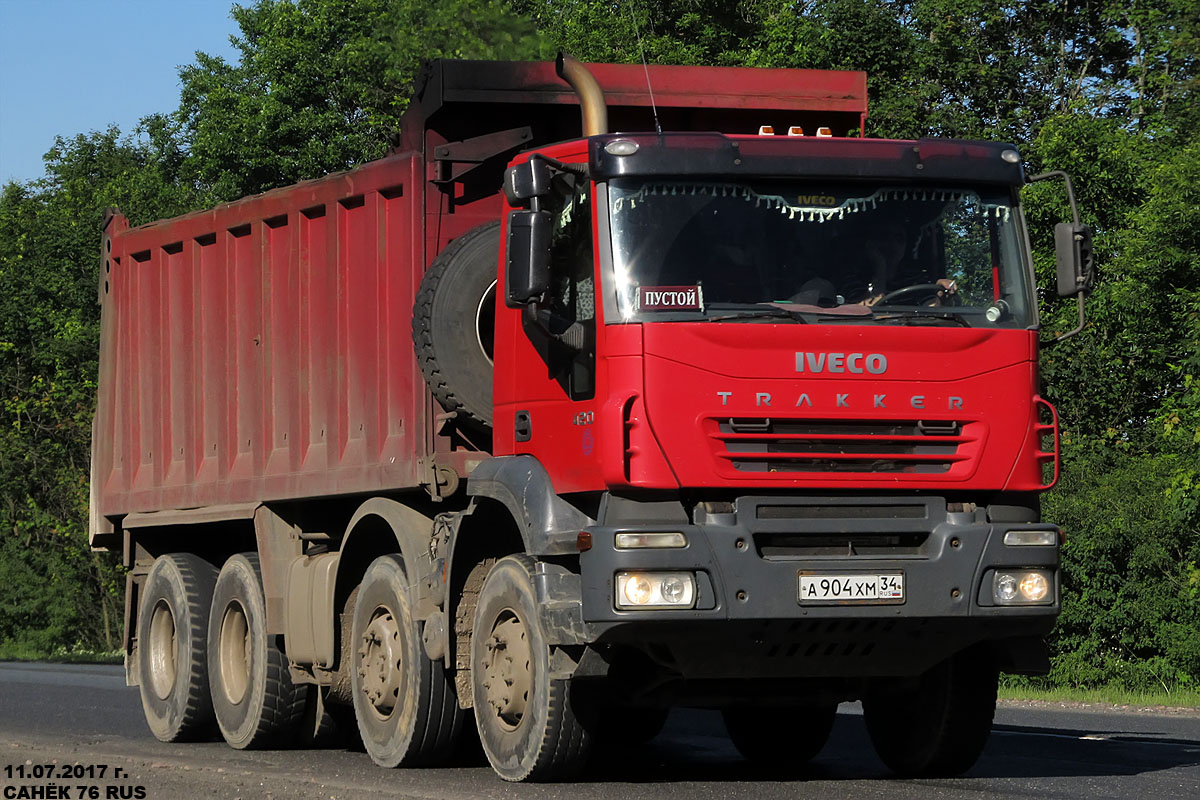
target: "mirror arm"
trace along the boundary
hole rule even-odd
[[[1077,226],[1081,226],[1081,220],[1077,204],[1072,181],[1069,174],[1061,170],[1054,170],[1028,177],[1028,182],[1032,183],[1044,180],[1056,178],[1060,178],[1065,182],[1065,186],[1072,215],[1073,224]]]
[[[1078,314],[1078,322],[1075,328],[1052,339],[1039,341],[1039,344],[1043,347],[1049,347],[1059,343],[1081,332],[1085,326],[1084,299],[1082,293],[1076,295]]]
[[[586,327],[578,322],[571,322],[562,333],[555,333],[551,330],[554,323],[563,319],[552,311],[543,307],[535,301],[525,306],[524,315],[526,320],[539,328],[548,336],[555,341],[574,351],[579,352],[583,351],[587,345]]]
[[[530,160],[538,159],[544,162],[554,169],[564,172],[569,172],[584,176],[589,174],[588,165],[583,163],[567,163],[541,153],[535,153],[530,158]]]

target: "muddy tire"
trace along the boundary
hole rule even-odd
[[[252,552],[231,556],[220,571],[213,594],[208,636],[208,673],[214,712],[222,735],[230,746],[236,749],[256,749],[282,747],[291,744],[298,730],[297,725],[303,713],[306,695],[304,687],[291,683],[287,657],[277,643],[278,637],[267,635],[265,602],[258,555]]]
[[[534,562],[526,556],[509,556],[497,562],[488,573],[479,597],[474,620],[471,651],[473,701],[477,727],[482,747],[495,772],[507,781],[543,781],[570,778],[583,768],[593,740],[572,706],[571,681],[550,679],[549,646],[541,628],[533,581]]]
[[[791,707],[746,707],[726,708],[722,713],[726,728],[732,742],[741,755],[752,762],[777,768],[800,765],[814,758],[826,744],[836,718],[837,705],[832,703]]]
[[[967,651],[944,661],[921,676],[915,691],[874,692],[863,698],[863,712],[869,736],[881,760],[894,772],[905,777],[948,777],[962,774],[975,763],[985,746],[991,730],[997,695],[997,669],[976,651]]]
[[[475,425],[490,428],[492,421],[492,344],[494,333],[497,269],[499,253],[499,222],[480,226],[455,239],[436,258],[422,280],[413,311],[413,338],[416,355],[427,383],[435,397],[448,411],[457,411],[464,420]]]
[[[376,764],[386,767],[446,764],[453,756],[465,715],[459,707],[453,684],[441,662],[432,662],[425,654],[418,625],[413,621],[408,599],[408,581],[399,556],[381,556],[370,565],[359,588],[355,605],[350,642],[351,674],[355,716],[364,747]]]
[[[166,742],[191,741],[210,738],[213,733],[213,710],[209,689],[206,648],[209,613],[217,571],[212,565],[191,553],[161,555],[154,563],[142,588],[137,629],[137,653],[140,693],[147,723],[158,740]]]

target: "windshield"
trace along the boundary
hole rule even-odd
[[[1006,189],[813,181],[734,183],[696,180],[620,179],[612,181],[609,202],[618,306],[624,320],[775,320],[789,318],[804,322],[871,324],[940,324],[979,327],[1027,327],[1033,324],[1032,295],[1022,250],[1017,211]]]

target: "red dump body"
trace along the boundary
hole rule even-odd
[[[579,136],[576,95],[554,73],[553,64],[433,63],[404,121],[402,152],[358,168],[132,230],[118,212],[106,225],[100,284],[102,323],[98,408],[93,432],[92,543],[107,544],[115,520],[129,514],[387,491],[422,485],[434,454],[464,476],[485,453],[458,450],[435,434],[437,412],[414,356],[411,331],[413,301],[426,266],[451,239],[500,215],[499,178],[506,161],[528,147]],[[760,124],[829,125],[838,136],[863,125],[866,115],[865,74],[854,72],[652,67],[650,73],[664,128],[752,131]],[[643,69],[632,65],[590,65],[607,98],[613,130],[653,128]]]

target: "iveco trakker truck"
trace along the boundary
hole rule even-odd
[[[598,739],[632,747],[657,733],[672,706],[720,708],[733,743],[748,759],[794,765],[819,753],[841,702],[861,699],[869,735],[882,761],[902,775],[957,774],[976,761],[992,723],[998,671],[1033,674],[1048,668],[1044,638],[1060,608],[1059,528],[1040,519],[1038,496],[1055,482],[1059,454],[1055,410],[1038,393],[1039,320],[1030,250],[1018,196],[1026,180],[1016,148],[1001,142],[865,139],[866,76],[858,72],[661,67],[641,66],[436,61],[422,77],[395,154],[352,170],[136,228],[115,211],[106,221],[99,288],[103,333],[92,464],[91,543],[121,552],[127,570],[126,665],[154,735],[166,742],[222,735],[235,748],[281,746],[335,719],[359,733],[372,760],[385,767],[445,762],[470,724],[498,775],[514,782],[571,776]],[[1077,221],[1058,228],[1060,294],[1086,293],[1088,233]]]

